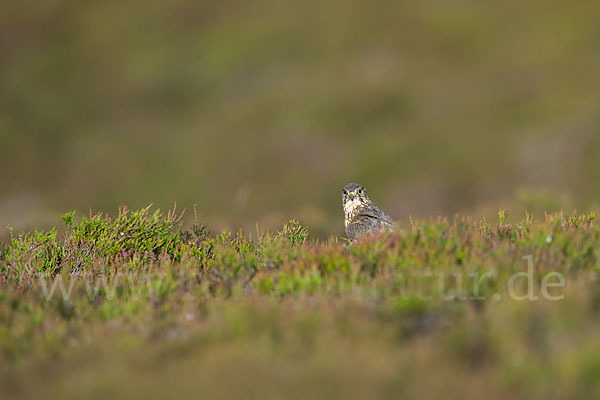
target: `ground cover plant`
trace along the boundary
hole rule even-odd
[[[527,214],[517,223],[509,223],[503,210],[494,221],[477,221],[465,216],[408,221],[394,232],[366,237],[350,246],[343,239],[313,240],[307,228],[291,220],[276,232],[211,232],[200,223],[183,229],[184,215],[174,210],[164,213],[146,208],[134,211],[122,207],[117,216],[64,214],[65,231],[11,232],[11,240],[0,247],[0,398],[25,397],[71,398],[144,395],[153,399],[176,394],[190,397],[299,398],[430,398],[587,398],[600,395],[600,319],[600,282],[598,254],[600,230],[594,214],[574,215],[550,214],[538,220]]]

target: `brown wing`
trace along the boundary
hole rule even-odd
[[[369,224],[378,226],[377,230],[386,228],[391,229],[393,228],[393,220],[390,216],[386,214],[377,207],[373,205],[371,208],[366,208],[360,211],[356,218],[361,220],[368,221]]]
[[[374,206],[362,208],[353,218],[346,228],[346,233],[349,240],[353,241],[360,236],[372,231],[379,231],[385,229],[393,230],[393,219],[373,205]]]

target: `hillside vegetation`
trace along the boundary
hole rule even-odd
[[[526,214],[518,224],[509,224],[503,210],[496,221],[475,221],[467,217],[411,221],[392,233],[369,236],[350,246],[339,237],[321,241],[312,239],[307,228],[292,220],[275,232],[210,233],[202,224],[182,231],[183,215],[174,210],[165,214],[145,208],[134,212],[123,207],[117,216],[64,214],[66,233],[59,236],[55,230],[17,233],[0,249],[0,398],[27,397],[69,398],[145,395],[153,399],[177,394],[190,397],[281,398],[483,398],[588,398],[600,395],[600,336],[599,226],[594,215],[550,214],[540,221]]]
[[[89,209],[116,212],[122,203],[138,209],[151,202],[165,209],[176,203],[191,210],[196,203],[200,218],[215,230],[260,227],[273,230],[290,217],[302,216],[313,237],[343,234],[339,191],[352,180],[364,184],[380,207],[394,218],[425,217],[460,212],[478,216],[479,207],[508,207],[514,215],[525,207],[531,212],[598,208],[600,158],[600,76],[598,0],[564,0],[447,1],[345,0],[286,2],[267,0],[244,2],[193,0],[140,0],[96,2],[72,0],[0,1],[0,169],[7,171],[0,183],[0,228],[10,224],[22,230],[60,225],[59,215],[73,209],[86,215]],[[550,193],[540,199],[522,190],[542,188]],[[521,201],[514,210],[509,206],[514,197]]]

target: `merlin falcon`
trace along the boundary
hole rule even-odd
[[[391,217],[382,211],[369,199],[363,186],[355,183],[350,183],[343,188],[342,192],[343,206],[345,217],[345,230],[347,238],[351,243],[366,233],[387,230],[393,230],[393,221]]]

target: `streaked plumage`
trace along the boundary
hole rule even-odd
[[[365,190],[361,185],[354,183],[350,183],[343,188],[342,192],[344,213],[345,213],[345,229],[348,240],[354,241],[365,233],[386,230],[393,230],[393,219],[374,205],[367,195]]]

